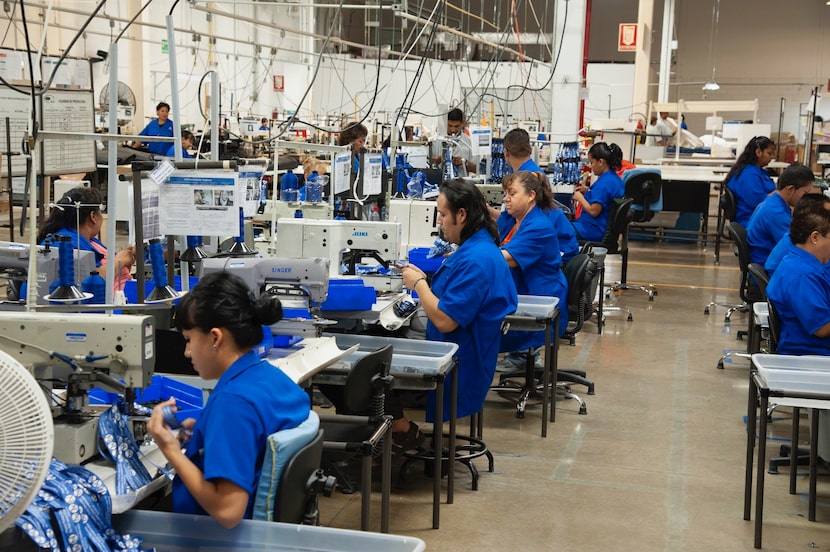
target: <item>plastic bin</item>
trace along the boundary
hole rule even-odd
[[[345,349],[357,344],[361,345],[358,350],[344,358],[343,362],[350,364],[369,353],[388,345],[393,345],[392,371],[425,374],[435,374],[448,369],[452,362],[458,347],[455,343],[361,335],[347,334],[323,334],[329,336],[334,336],[339,348]]]
[[[529,316],[537,318],[553,318],[559,301],[557,297],[526,295],[518,295],[518,303],[517,308],[514,314],[518,316]]]
[[[321,311],[360,311],[371,310],[376,300],[376,295],[374,287],[365,285],[362,279],[357,278],[345,279],[338,279],[334,278],[329,280],[329,286],[327,299],[321,305]]]
[[[198,418],[204,405],[203,393],[200,389],[165,376],[153,375],[151,384],[146,388],[136,391],[136,402],[145,403],[163,401],[175,396],[177,406],[176,417],[180,422],[190,418]]]
[[[427,256],[430,248],[422,247],[410,249],[408,256],[408,261],[428,274],[432,274],[436,272],[444,262],[444,257],[440,256],[429,258]]]
[[[200,552],[211,550],[227,552],[248,551],[252,550],[274,552],[306,552],[361,551],[381,550],[385,552],[419,552],[425,550],[425,542],[413,537],[312,526],[249,520],[244,520],[234,529],[225,529],[208,516],[187,515],[147,511],[130,511],[112,518],[114,526],[119,533],[143,537],[142,548],[156,547],[166,552]]]

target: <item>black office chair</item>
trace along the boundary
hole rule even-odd
[[[294,455],[285,467],[280,479],[276,494],[274,507],[275,517],[274,521],[308,525],[319,525],[318,493],[322,492],[326,496],[330,496],[335,486],[334,478],[326,476],[320,468],[323,446],[323,431],[319,430],[314,438]]]
[[[741,274],[741,278],[739,286],[739,294],[742,304],[730,307],[725,314],[724,321],[726,323],[730,322],[733,312],[745,312],[749,311],[752,303],[761,299],[760,291],[757,285],[749,274],[748,268],[751,261],[747,239],[746,231],[743,226],[735,222],[729,222],[726,227],[729,234],[735,246],[738,258]],[[737,335],[737,339],[742,339],[746,332],[739,331]]]
[[[769,277],[763,266],[757,263],[748,263],[747,270],[749,279],[757,285],[757,297],[753,295],[756,300],[752,302],[749,313],[748,328],[746,332],[738,332],[748,336],[747,347],[746,353],[734,351],[728,351],[722,355],[717,365],[718,369],[723,369],[725,360],[731,357],[739,357],[749,359],[753,353],[761,352],[761,345],[765,333],[769,335],[769,330],[759,326],[755,323],[754,303],[767,302],[766,292],[766,288],[769,281]]]
[[[369,530],[372,458],[381,455],[382,482],[381,517],[381,532],[388,532],[389,516],[389,500],[391,489],[391,416],[384,414],[385,396],[392,383],[390,372],[393,350],[391,344],[366,355],[355,362],[346,378],[344,390],[345,414],[321,416],[321,424],[325,437],[323,448],[325,457],[336,457],[344,462],[326,461],[326,471],[336,476],[343,492],[348,493],[355,491],[347,473],[348,459],[352,457],[361,457],[361,530]]]
[[[662,179],[659,171],[635,169],[632,174],[626,173],[625,183],[625,197],[633,200],[629,213],[629,224],[633,223],[640,224],[651,221],[655,214],[654,207],[662,208]],[[648,294],[649,301],[653,301],[657,291],[654,285],[650,284],[640,285],[631,285],[626,282],[626,274],[624,273],[621,282],[611,285],[610,292],[617,292],[630,289],[643,291]],[[627,272],[627,257],[625,268]]]
[[[726,232],[726,227],[727,221],[733,221],[735,217],[737,207],[734,193],[728,188],[725,182],[721,184],[721,192],[718,203],[718,210],[717,231],[715,245],[715,264],[720,265],[720,248],[722,240],[730,238]]]
[[[621,279],[616,285],[627,283],[628,238],[629,212],[634,200],[630,198],[624,197],[614,199],[611,204],[606,231],[601,241],[592,241],[580,240],[580,246],[600,247],[607,250],[606,255],[617,254],[621,256]],[[605,308],[601,300],[596,311],[599,328],[598,332],[601,333],[601,328],[604,323],[605,314],[610,311],[623,310],[627,311],[627,321],[634,321],[630,310],[618,308]],[[595,284],[598,280],[599,286],[604,286],[604,262],[599,267]],[[595,288],[592,284],[591,301],[595,292]],[[609,291],[605,296],[611,296]],[[601,288],[600,293],[604,293]]]

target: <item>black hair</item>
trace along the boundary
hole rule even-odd
[[[447,117],[447,121],[460,122],[464,123],[465,119],[463,111],[459,108],[454,108],[448,112]]]
[[[522,185],[526,192],[534,191],[536,195],[535,200],[536,205],[545,211],[550,210],[554,205],[553,195],[548,181],[544,174],[536,172],[522,171],[505,175],[502,181],[502,188],[506,191],[514,181]]]
[[[282,308],[279,299],[263,292],[257,300],[241,278],[229,272],[223,271],[211,273],[202,277],[194,288],[180,300],[175,313],[176,328],[189,330],[197,329],[207,334],[213,328],[223,328],[229,332],[240,349],[250,349],[262,341],[262,326],[273,324],[282,318]]]
[[[498,246],[499,240],[498,228],[491,214],[485,198],[477,185],[459,178],[442,182],[438,191],[445,196],[451,214],[455,217],[458,210],[463,208],[466,212],[466,222],[461,232],[459,245],[482,228],[486,229]]]
[[[823,235],[830,233],[830,199],[822,194],[805,194],[795,206],[789,232],[790,238],[793,244],[805,244],[814,230]]]
[[[181,136],[182,140],[187,139],[193,140],[194,136],[192,132],[187,130],[183,130],[182,132],[181,130]]]
[[[804,187],[813,185],[815,181],[815,176],[809,168],[802,164],[792,164],[783,171],[778,180],[777,189],[782,190],[788,186],[793,186],[796,190]]]
[[[743,151],[738,158],[723,181],[725,185],[733,176],[738,177],[745,167],[749,165],[758,165],[759,158],[756,152],[758,150],[763,151],[771,146],[775,147],[775,142],[769,138],[764,136],[757,136],[748,141]]]
[[[362,124],[355,122],[349,122],[344,125],[340,133],[338,143],[341,146],[352,144],[357,138],[368,136],[368,129]]]
[[[509,151],[510,155],[521,158],[530,156],[533,150],[530,141],[530,136],[526,130],[519,128],[515,128],[506,133],[503,139],[503,145],[505,149]]]
[[[69,190],[61,197],[51,209],[47,217],[40,226],[37,237],[37,242],[41,243],[47,236],[65,228],[77,229],[79,224],[84,222],[92,213],[99,212],[102,201],[102,195],[98,189],[90,187],[77,187]]]
[[[168,112],[171,108],[171,106],[167,103],[163,101],[161,102],[159,102],[156,107],[156,111],[160,110],[161,108],[166,107],[168,110]]]
[[[608,144],[604,142],[596,142],[588,151],[589,156],[596,160],[605,160],[611,170],[616,170],[621,168],[623,154],[621,148],[616,144],[612,143]]]

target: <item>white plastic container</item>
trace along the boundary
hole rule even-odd
[[[361,335],[345,334],[323,334],[334,336],[339,348],[345,349],[357,344],[361,345],[358,350],[344,358],[343,362],[350,364],[369,353],[387,345],[393,345],[392,373],[399,372],[425,374],[435,374],[448,371],[451,366],[458,347],[455,343]]]

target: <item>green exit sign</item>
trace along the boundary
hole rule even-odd
[[[161,44],[161,49],[162,53],[166,53],[165,54],[169,52],[168,40],[166,39],[162,39]]]

